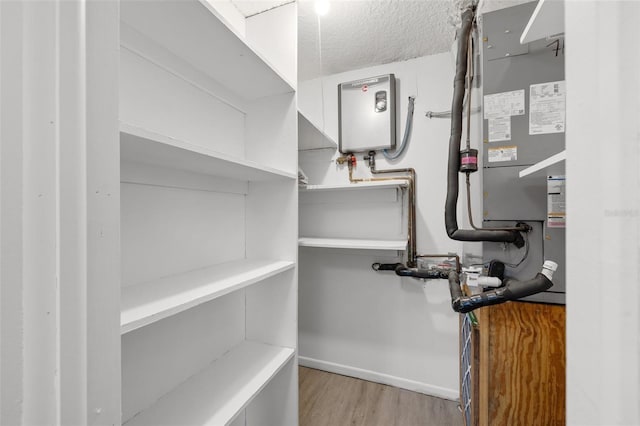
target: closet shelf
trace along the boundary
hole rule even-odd
[[[176,314],[201,304],[256,283],[293,268],[295,264],[291,261],[247,260],[238,260],[170,276],[139,284],[124,287],[122,291],[121,312],[121,335]]]
[[[158,400],[153,406],[134,417],[125,424],[128,426],[153,425],[225,425],[231,422],[254,398],[295,354],[294,349],[267,345],[249,341],[244,341],[213,363],[208,368],[192,377]]]
[[[306,247],[332,248],[351,249],[380,250],[392,250],[401,251],[406,249],[407,244],[407,240],[379,240],[357,239],[320,238],[308,238],[304,237],[299,239],[299,247]]]
[[[240,159],[204,148],[196,145],[121,122],[120,127],[121,158],[126,161],[151,165],[221,177],[249,181],[265,181],[283,179],[298,179],[296,174],[261,165],[252,161]],[[155,4],[165,4],[162,2],[151,2]]]
[[[338,146],[335,140],[329,136],[311,122],[302,112],[298,111],[298,139],[299,143],[298,150],[302,151],[306,150],[323,149],[330,148],[335,150]]]
[[[386,181],[375,181],[369,182],[351,183],[344,185],[313,185],[299,186],[299,191],[304,192],[328,191],[351,190],[376,189],[393,188],[407,187],[409,183],[405,180],[390,180]]]
[[[264,57],[249,46],[245,39],[234,31],[206,0],[156,1],[141,1],[127,0],[121,2],[120,11],[121,21],[181,58],[240,96],[248,100],[253,100],[268,96],[292,92],[296,86],[272,67]]]

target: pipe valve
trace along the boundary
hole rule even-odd
[[[369,151],[367,156],[365,156],[362,158],[366,161],[368,161],[368,165],[370,169],[371,168],[375,169],[375,158],[376,152],[374,151]]]
[[[336,163],[340,165],[342,165],[348,162],[349,160],[349,156],[341,156],[337,158],[336,159]]]

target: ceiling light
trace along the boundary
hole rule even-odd
[[[316,0],[315,3],[315,11],[318,16],[325,16],[329,11],[330,7],[329,0]]]

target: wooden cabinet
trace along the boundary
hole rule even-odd
[[[200,425],[204,424],[281,425],[297,423],[297,269],[297,113],[295,87],[221,17],[208,1],[141,1],[121,1],[120,80],[121,232],[122,277],[121,306],[122,422],[131,425]]]
[[[480,425],[565,425],[565,306],[522,302],[509,302],[504,304],[476,310],[480,328],[473,334],[475,354],[473,366],[476,380],[474,384],[475,410],[476,419]]]

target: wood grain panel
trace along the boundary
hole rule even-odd
[[[490,307],[476,310],[476,315],[479,322],[479,332],[472,337],[479,340],[478,344],[479,348],[479,354],[478,358],[474,358],[474,368],[477,373],[478,379],[477,399],[479,406],[478,410],[479,426],[487,426],[489,417],[488,409],[489,405],[489,367],[490,363],[489,344],[489,333]]]
[[[482,383],[486,408],[481,414],[487,415],[480,424],[501,425],[565,425],[565,306],[518,302],[512,302],[490,308],[482,317],[484,323],[481,333],[485,333],[484,350],[488,355],[487,360],[480,361],[481,369],[486,368],[486,380]]]

